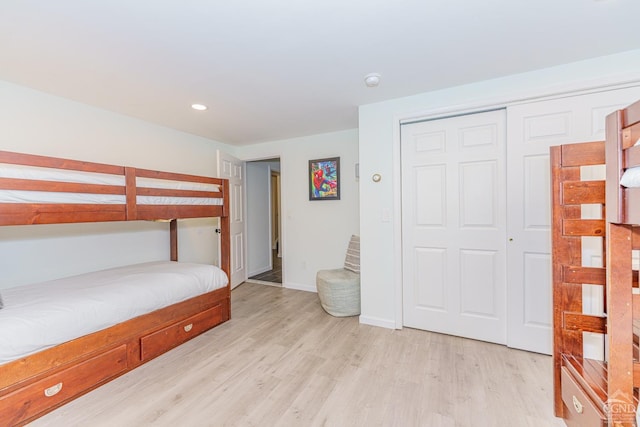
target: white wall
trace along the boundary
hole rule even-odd
[[[220,148],[233,154],[234,148],[221,143],[152,124],[5,82],[0,82],[0,149],[4,150],[194,174],[215,176],[216,149]],[[7,287],[120,265],[169,258],[168,224],[136,222],[129,223],[73,224],[8,227],[0,227],[0,288]],[[217,259],[217,240],[213,230],[218,220],[209,219],[181,221],[179,236],[179,260],[210,263]]]
[[[271,269],[271,259],[270,255],[271,249],[270,208],[270,165],[265,162],[246,162],[246,185],[247,207],[246,211],[247,225],[247,262],[248,278]]]
[[[400,204],[399,163],[399,121],[406,118],[444,115],[462,111],[475,111],[492,106],[506,105],[511,102],[574,90],[625,82],[636,81],[640,78],[640,50],[502,78],[361,106],[359,112],[360,202],[362,310],[360,322],[392,328],[402,325],[399,317],[401,298],[397,285],[401,280],[400,236],[399,208]],[[382,174],[382,180],[375,184],[370,177],[375,173]],[[391,214],[387,220],[386,211]]]
[[[358,130],[350,130],[240,147],[235,155],[244,160],[255,160],[279,157],[280,161],[282,201],[281,199],[283,246],[283,287],[315,291],[315,274],[320,269],[342,267],[348,242],[351,235],[359,233],[359,190],[354,171],[358,158]],[[308,161],[314,159],[339,156],[341,164],[341,200],[321,201],[308,201]]]

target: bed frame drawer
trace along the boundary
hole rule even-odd
[[[564,420],[568,427],[602,427],[606,426],[606,418],[600,409],[592,401],[586,394],[582,388],[574,379],[569,372],[567,368],[563,366],[561,371],[562,399],[566,407],[565,409]]]
[[[14,425],[19,424],[93,388],[108,379],[127,370],[127,345],[121,345],[98,356],[94,357],[35,382],[0,398],[0,424]]]
[[[213,327],[223,321],[222,311],[222,305],[217,305],[196,315],[145,336],[141,338],[140,343],[141,359],[143,362],[155,357]]]

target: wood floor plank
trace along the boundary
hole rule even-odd
[[[233,319],[32,423],[33,427],[108,426],[323,426],[426,426],[440,427],[563,426],[562,421],[553,417],[551,357],[487,343],[411,329],[389,330],[359,324],[357,318],[334,318],[322,311],[316,294],[249,283],[245,283],[232,291]]]

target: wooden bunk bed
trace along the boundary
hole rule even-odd
[[[607,117],[605,142],[566,145],[551,148],[553,216],[552,243],[553,247],[554,365],[554,403],[556,416],[563,418],[568,426],[635,426],[640,376],[638,329],[634,325],[640,318],[640,295],[638,291],[638,272],[632,268],[632,251],[640,247],[640,188],[628,188],[620,184],[621,177],[630,168],[640,166],[640,146],[633,146],[640,138],[640,101]],[[584,266],[582,258],[582,236],[603,236],[602,256],[605,264],[603,268]],[[600,285],[605,303],[605,314],[600,316],[584,314],[582,305],[584,284]],[[605,356],[603,360],[593,360],[583,356],[583,332],[602,333]],[[606,164],[606,181],[582,181],[580,177],[581,166]],[[582,219],[581,205],[602,205],[602,219]]]
[[[220,217],[221,267],[228,279],[230,273],[228,180],[157,171],[0,151],[0,165],[16,169],[29,168],[57,173],[105,177],[118,182],[88,183],[83,179],[46,178],[0,177],[0,193],[37,194],[45,200],[0,201],[0,225],[22,225],[113,221],[169,220],[170,261],[177,261],[177,219],[211,217]],[[22,425],[103,384],[131,370],[153,358],[230,318],[230,284],[223,287],[130,319],[106,328],[0,365],[0,426]],[[65,197],[90,196],[92,201],[74,200],[70,202]],[[102,203],[102,197],[117,199]]]

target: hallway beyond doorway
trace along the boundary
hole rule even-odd
[[[267,271],[256,275],[249,278],[248,280],[259,283],[262,282],[266,282],[263,284],[282,286],[282,258],[278,257],[278,252],[276,248],[272,252],[273,268]]]

